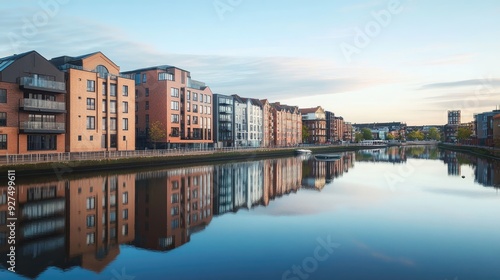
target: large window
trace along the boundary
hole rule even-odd
[[[110,148],[116,148],[117,146],[117,135],[115,134],[111,134],[110,137]]]
[[[87,240],[87,245],[90,245],[95,244],[95,233],[87,233],[87,237],[86,242]]]
[[[112,114],[116,113],[117,105],[116,100],[110,100],[110,113],[114,113]]]
[[[196,113],[198,112],[198,105],[194,104],[193,105],[193,112]]]
[[[86,200],[86,209],[89,210],[95,209],[95,197],[88,197]]]
[[[106,95],[107,93],[107,85],[104,81],[104,83],[102,83],[102,95]]]
[[[87,80],[87,91],[90,92],[95,92],[95,81],[93,80]]]
[[[173,110],[177,110],[178,112],[179,108],[179,102],[177,101],[171,101],[171,109]]]
[[[179,89],[177,88],[171,88],[171,96],[174,97],[179,97]]]
[[[128,102],[122,102],[122,105],[123,113],[128,113]]]
[[[122,195],[122,203],[124,204],[128,204],[128,192],[124,192]]]
[[[122,129],[124,130],[128,130],[128,118],[124,118],[122,121]]]
[[[117,126],[116,121],[118,119],[114,118],[110,118],[110,130],[115,131],[116,131],[117,127],[116,124]]]
[[[146,74],[142,74],[142,83],[146,83],[147,81],[147,75]]]
[[[116,96],[117,92],[117,85],[115,84],[110,84],[110,96]]]
[[[108,118],[104,117],[102,119],[102,130],[104,130],[104,132],[107,128],[107,119]]]
[[[95,129],[95,116],[87,116],[87,119],[86,126],[88,130],[91,130]]]
[[[5,89],[0,89],[0,103],[7,103],[7,90]]]
[[[95,215],[88,215],[87,218],[87,227],[90,228],[95,226]]]
[[[128,218],[128,209],[124,209],[123,211],[122,209],[122,218],[123,220],[127,220]]]
[[[122,95],[124,96],[128,96],[128,87],[127,85],[123,85],[122,88]]]
[[[87,98],[87,110],[95,110],[95,99],[93,98]]]
[[[5,112],[0,112],[0,126],[7,126],[7,113]]]
[[[198,101],[198,94],[193,92],[193,101]]]
[[[0,150],[6,150],[7,148],[7,134],[0,134]]]
[[[190,100],[191,95],[191,91],[188,90],[187,93],[187,98],[186,96],[187,100]]]
[[[172,114],[171,117],[171,122],[174,123],[179,123],[179,115],[177,114]]]
[[[28,145],[28,150],[56,150],[57,146],[57,136],[55,135],[28,135],[27,139]]]
[[[191,105],[190,107],[191,103],[189,102],[187,102],[187,104],[186,108],[187,112],[190,112],[191,110]]]
[[[198,124],[198,117],[197,116],[193,116],[193,124]]]
[[[103,100],[102,101],[102,112],[107,112],[107,100],[105,99]]]
[[[169,73],[163,72],[165,73],[159,73],[158,78],[158,80],[168,80],[172,81],[174,80],[174,76],[170,73]]]

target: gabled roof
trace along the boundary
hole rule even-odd
[[[299,109],[302,114],[306,114],[313,113],[317,112],[320,108],[320,106],[316,106],[318,107],[310,108],[301,108]]]
[[[2,71],[12,64],[12,63],[21,58],[27,55],[32,53],[36,53],[37,52],[33,50],[31,51],[19,54],[15,54],[7,57],[1,58],[0,59],[0,71]]]

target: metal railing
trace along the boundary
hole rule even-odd
[[[61,91],[65,91],[66,90],[66,86],[64,82],[62,82],[52,81],[40,78],[28,77],[21,77],[19,82],[21,86],[28,87],[32,87],[43,88]]]
[[[20,99],[20,107],[27,109],[47,109],[52,110],[65,111],[66,106],[64,102],[60,102],[44,100],[34,99],[29,99],[23,98],[25,99]]]
[[[20,122],[20,129],[25,130],[47,130],[47,131],[51,130],[64,131],[65,129],[65,123],[51,122],[30,121],[26,121],[24,122]]]

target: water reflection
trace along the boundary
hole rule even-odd
[[[354,168],[355,162],[379,162],[395,164],[404,164],[410,159],[440,160],[448,166],[448,174],[452,176],[461,175],[461,165],[473,166],[476,182],[485,186],[500,187],[500,163],[440,150],[433,146],[420,147],[395,147],[351,153],[344,153],[340,159],[335,161],[318,161],[313,158],[296,157],[164,170],[127,174],[104,174],[94,177],[42,183],[34,182],[17,186],[17,208],[18,226],[16,230],[16,241],[18,258],[16,267],[19,274],[32,278],[36,277],[49,267],[55,267],[65,270],[76,266],[99,273],[105,269],[120,253],[120,244],[127,244],[140,248],[157,251],[170,251],[189,242],[191,235],[203,231],[211,222],[214,217],[262,206],[266,207],[278,198],[296,193],[301,189],[319,191],[330,185],[335,184],[335,180]],[[0,188],[0,262],[6,264],[7,240],[7,187]]]

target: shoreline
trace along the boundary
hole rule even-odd
[[[295,151],[299,148],[295,147],[289,149],[245,150],[238,150],[230,152],[216,152],[208,154],[188,154],[171,156],[135,157],[112,159],[80,160],[64,161],[58,162],[26,163],[6,165],[0,166],[0,179],[6,178],[7,170],[16,170],[17,177],[52,176],[60,177],[65,174],[70,174],[101,171],[126,170],[139,170],[154,167],[169,167],[216,163],[238,161],[244,161],[277,157],[295,156]],[[367,149],[377,149],[381,146],[321,146],[319,147],[300,147],[311,150],[315,153],[331,153],[357,151]]]
[[[468,146],[459,146],[451,144],[444,144],[440,143],[439,145],[438,143],[438,148],[451,151],[459,152],[468,154],[483,158],[485,158],[493,160],[500,160],[500,153],[499,156],[495,155],[494,150],[490,150],[486,148],[472,146],[474,147]]]

